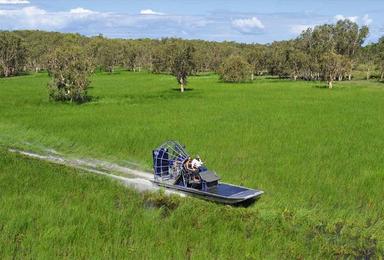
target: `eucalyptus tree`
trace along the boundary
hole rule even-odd
[[[267,71],[267,54],[266,47],[259,45],[255,45],[257,46],[252,46],[247,50],[246,57],[247,61],[252,67],[252,79],[253,81],[254,75],[261,75],[265,72]]]
[[[281,41],[279,42],[273,42],[270,46],[267,52],[267,62],[268,72],[272,75],[276,75],[280,77],[287,77],[289,74],[287,67],[287,60],[286,53],[289,46],[289,43],[286,41]]]
[[[152,48],[152,72],[155,73],[168,73],[172,72],[172,64],[174,60],[175,57],[178,44],[176,40],[162,39],[164,40],[160,41],[158,45],[157,45]]]
[[[336,53],[340,54],[349,59],[351,65],[349,71],[347,72],[349,80],[351,80],[352,72],[352,67],[356,62],[358,57],[357,56],[359,50],[367,37],[370,29],[366,26],[359,27],[358,24],[347,19],[344,20],[339,20],[334,27],[335,49]]]
[[[375,70],[376,66],[376,55],[375,57],[376,49],[376,44],[367,44],[369,45],[365,46],[358,51],[357,58],[359,65],[358,69],[365,72],[365,77],[368,81],[371,77],[371,73]]]
[[[113,69],[118,65],[119,47],[119,43],[115,40],[104,40],[101,45],[99,49],[98,48],[97,59],[98,63],[103,70],[107,72],[111,73],[115,70]]]
[[[335,51],[339,54],[352,58],[356,55],[360,47],[361,47],[369,33],[369,29],[366,25],[359,28],[358,24],[347,19],[343,20],[339,20],[334,26]]]
[[[299,77],[304,78],[305,72],[309,65],[309,58],[307,54],[300,50],[294,47],[292,47],[287,51],[286,55],[287,69],[289,74],[292,79],[297,80]]]
[[[225,82],[246,82],[251,80],[252,71],[253,71],[252,67],[243,57],[239,56],[231,56],[227,58],[226,58],[221,65],[219,70],[219,74],[220,80],[224,81]]]
[[[15,34],[11,32],[0,32],[0,75],[5,77],[14,76],[18,74],[23,71],[26,64],[27,58],[27,50],[25,46],[25,43],[22,38],[19,37]]]
[[[121,66],[130,71],[133,71],[134,69],[136,56],[136,54],[137,56],[135,47],[131,42],[127,41],[122,41],[121,44],[120,49],[119,62]]]
[[[50,99],[56,101],[67,101],[79,103],[85,102],[89,99],[87,92],[90,81],[89,82],[89,77],[93,70],[93,64],[82,48],[75,46],[64,46],[56,49],[51,55],[49,59],[49,71],[52,78],[51,82],[48,85]]]
[[[376,46],[376,59],[375,57],[376,64],[380,72],[380,80],[383,81],[384,79],[384,37],[381,37],[378,42]]]
[[[171,72],[176,78],[176,79],[180,86],[180,91],[184,93],[184,86],[188,83],[187,79],[191,74],[194,69],[195,65],[193,62],[193,54],[195,50],[193,46],[189,44],[188,44],[183,43],[178,45],[174,51],[174,53],[171,68]]]
[[[326,52],[321,58],[321,66],[320,66],[322,74],[323,79],[328,82],[328,86],[331,90],[333,87],[333,83],[334,81],[340,73],[340,72],[342,68],[342,62],[343,56],[335,53],[333,52]]]

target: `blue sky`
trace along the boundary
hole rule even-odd
[[[95,0],[82,0],[78,1],[64,0],[49,1],[45,0],[0,0],[0,30],[27,29],[35,29],[66,32],[75,32],[87,35],[95,35],[102,34],[108,37],[119,38],[148,38],[175,37],[190,39],[201,39],[219,41],[229,41],[265,43],[274,41],[295,38],[303,29],[325,23],[333,23],[340,19],[349,19],[356,22],[360,25],[368,25],[371,32],[367,42],[376,41],[379,37],[384,36],[384,0],[366,0],[362,1],[348,0],[325,0],[321,1],[287,0],[236,0],[181,0],[177,1],[165,0],[150,1],[150,0],[133,1],[113,0],[109,1]]]

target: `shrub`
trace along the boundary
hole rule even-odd
[[[240,56],[232,56],[224,60],[219,69],[219,72],[220,80],[223,80],[225,82],[244,82],[249,81],[251,80],[252,72],[252,68],[250,64],[244,59]]]
[[[60,101],[67,101],[79,103],[85,102],[90,99],[87,95],[87,90],[90,82],[89,77],[93,70],[92,62],[79,47],[70,47],[68,48],[62,47],[55,50],[49,60],[49,73],[52,77],[52,80],[49,84],[49,96],[51,100]]]

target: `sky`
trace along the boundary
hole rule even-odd
[[[274,41],[291,39],[297,37],[301,31],[307,28],[326,23],[333,23],[341,19],[348,19],[361,25],[367,25],[370,29],[370,34],[366,42],[374,42],[384,35],[384,0],[325,0],[321,1],[299,0],[180,0],[173,1],[169,0],[109,0],[82,0],[78,1],[66,0],[0,0],[0,30],[35,29],[50,31],[72,32],[90,36],[102,34],[107,37],[114,38],[154,38],[173,37],[189,39],[200,39],[214,41],[233,41],[249,43],[270,43]]]

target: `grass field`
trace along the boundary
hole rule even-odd
[[[76,173],[72,170],[9,155],[2,148],[0,163],[0,207],[7,210],[0,210],[0,257],[25,256],[47,257],[52,256],[130,256],[154,258],[159,255],[165,257],[207,257],[234,258],[238,256],[257,257],[384,256],[384,207],[383,203],[384,163],[384,84],[373,81],[339,82],[333,90],[325,89],[322,83],[259,78],[251,84],[226,84],[218,82],[216,74],[190,78],[189,90],[182,94],[175,90],[175,79],[169,76],[140,73],[117,72],[111,75],[99,73],[93,76],[91,94],[95,101],[84,105],[56,104],[48,102],[46,85],[49,79],[46,73],[0,80],[0,142],[4,147],[13,146],[28,148],[50,147],[67,154],[119,161],[134,161],[147,170],[151,165],[151,150],[165,140],[175,139],[185,144],[192,154],[198,153],[207,164],[221,175],[223,181],[263,189],[266,193],[258,203],[246,209],[221,206],[193,199],[165,198],[159,195],[139,195],[107,180]],[[147,202],[154,200],[163,208],[149,207]]]

